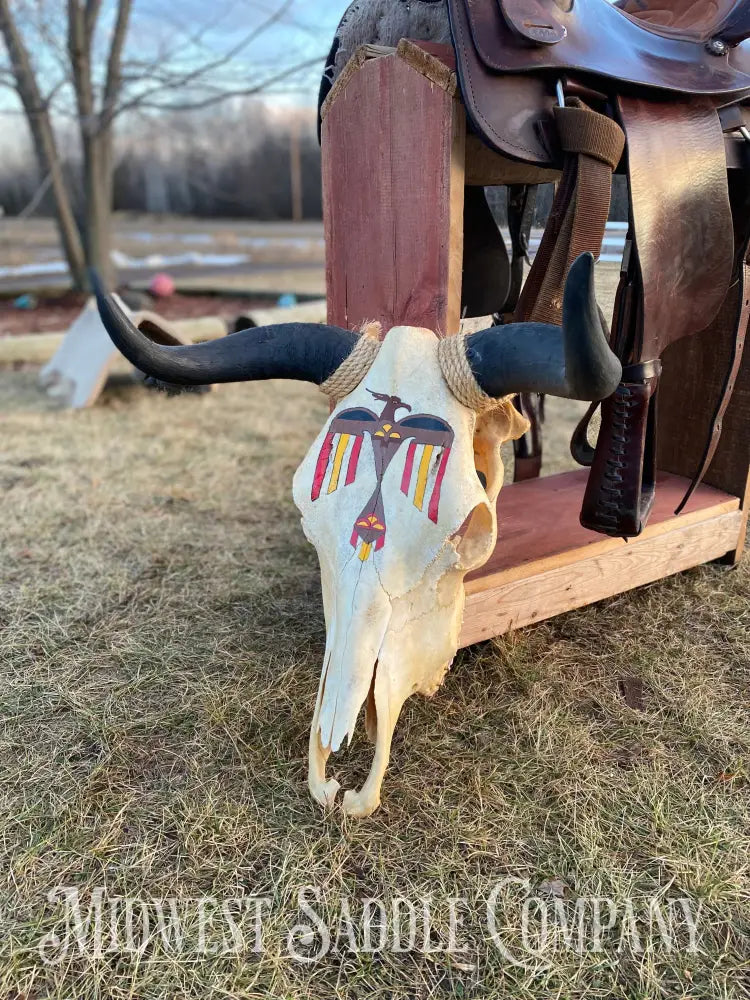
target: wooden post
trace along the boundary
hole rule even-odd
[[[333,88],[325,109],[322,143],[328,322],[354,330],[367,321],[379,320],[385,330],[400,324],[430,328],[441,336],[458,332],[460,319],[465,131],[465,112],[455,96],[455,77],[436,59],[422,51],[420,57],[407,60],[410,49],[400,45],[399,50],[369,58],[366,52]]]

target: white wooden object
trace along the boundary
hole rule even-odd
[[[100,320],[93,296],[67,332],[52,359],[40,370],[39,385],[51,396],[61,401],[62,405],[75,409],[83,408],[93,405],[104,387],[108,376],[121,357]],[[136,325],[147,324],[149,333],[154,324],[164,334],[158,337],[159,342],[187,344],[192,342],[173,325],[156,314],[148,311],[131,312],[120,298],[115,296],[120,306],[133,320]]]

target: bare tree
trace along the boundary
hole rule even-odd
[[[259,94],[320,60],[310,59],[273,65],[239,85],[232,68],[235,57],[285,15],[294,0],[285,0],[226,51],[199,58],[202,25],[174,32],[175,42],[158,45],[154,54],[125,52],[136,0],[66,0],[65,8],[45,0],[0,0],[0,31],[8,57],[8,66],[0,69],[0,81],[16,92],[30,129],[39,172],[51,191],[61,243],[75,288],[86,287],[88,265],[111,277],[111,250],[114,130],[119,115],[136,110],[170,111],[203,108],[231,96]],[[56,129],[56,118],[67,115],[75,121],[80,144],[84,201],[83,211],[76,215],[71,184],[67,180]]]

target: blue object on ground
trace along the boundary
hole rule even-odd
[[[293,293],[285,293],[278,297],[277,305],[280,307],[285,308],[296,306],[297,304],[297,296]]]
[[[20,310],[33,310],[37,308],[38,302],[37,298],[34,295],[26,293],[19,296],[13,300],[13,307]]]

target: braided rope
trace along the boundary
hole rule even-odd
[[[351,352],[326,380],[320,386],[320,390],[335,402],[344,398],[354,391],[370,369],[378,354],[381,344],[379,339],[380,325],[375,322],[364,327],[358,340]]]
[[[462,334],[442,338],[438,343],[438,357],[443,377],[454,395],[463,405],[479,413],[488,411],[500,405],[512,397],[511,395],[500,398],[491,397],[481,389],[472,370],[466,355],[466,336]]]

